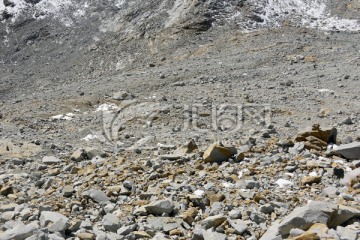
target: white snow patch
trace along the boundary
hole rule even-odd
[[[119,108],[119,107],[112,103],[105,103],[103,104],[98,106],[96,110],[94,111],[96,112],[100,111],[107,112],[112,112],[120,109]]]
[[[98,139],[100,138],[96,135],[90,134],[85,137],[80,140],[86,141],[95,140],[93,139]]]
[[[68,113],[64,114],[56,115],[50,118],[53,120],[68,120],[68,121],[72,120],[75,116],[75,114],[71,113]]]
[[[328,89],[318,89],[317,91],[321,93],[330,92],[328,93],[332,93],[335,91]]]
[[[265,21],[258,25],[271,25],[277,27],[281,26],[284,19],[288,19],[289,18],[300,23],[304,26],[315,28],[326,31],[330,30],[351,31],[360,31],[360,23],[354,19],[342,19],[336,16],[332,16],[330,12],[327,10],[326,5],[331,4],[329,1],[319,0],[310,1],[304,0],[266,0],[268,1],[250,0],[258,9],[262,10],[259,16]]]
[[[284,179],[279,179],[274,183],[276,184],[281,188],[282,188],[294,185],[294,183],[288,180]]]
[[[205,191],[201,190],[197,190],[192,193],[195,195],[200,196],[204,196],[205,195]]]

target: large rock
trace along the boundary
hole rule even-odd
[[[170,200],[166,199],[164,200],[160,200],[145,206],[145,208],[149,214],[160,215],[164,214],[169,214],[174,210],[175,206]]]
[[[231,149],[223,146],[219,144],[216,143],[209,146],[204,153],[203,156],[204,161],[208,163],[219,162],[227,161],[231,156],[232,154]]]
[[[281,239],[288,236],[291,229],[298,228],[298,229],[307,230],[315,223],[320,223],[327,224],[335,214],[339,208],[336,204],[325,202],[314,201],[309,203],[305,206],[295,208],[283,221],[274,223],[267,231],[261,239],[263,240],[267,239],[272,240],[277,239]]]
[[[58,232],[65,231],[67,228],[69,219],[63,215],[57,212],[46,211],[42,211],[40,217],[40,223],[41,227],[46,227],[52,232]]]
[[[248,227],[246,223],[246,222],[243,221],[239,219],[231,220],[232,219],[227,219],[228,222],[230,226],[234,229],[236,233],[241,235],[246,231]]]
[[[112,214],[108,213],[103,218],[103,222],[102,222],[105,229],[106,230],[112,232],[117,232],[117,230],[121,227],[119,218]]]
[[[203,232],[203,236],[204,240],[224,240],[228,239],[226,235],[222,233],[215,232],[211,230],[208,230]]]
[[[43,163],[48,165],[61,163],[61,160],[60,159],[53,156],[44,156],[42,160],[42,164]]]
[[[39,227],[36,222],[31,223],[27,225],[22,224],[24,223],[18,222],[13,228],[8,230],[3,233],[0,233],[0,240],[10,240],[8,239],[15,240],[23,240],[27,238],[32,236],[36,231]]]
[[[306,142],[308,137],[311,136],[321,140],[324,142],[327,142],[329,137],[332,130],[332,128],[322,129],[321,129],[319,124],[315,124],[310,128],[312,129],[306,129],[305,131],[298,133],[294,140],[297,142]]]
[[[222,224],[226,219],[227,218],[223,215],[215,215],[217,216],[212,216],[208,217],[205,219],[201,221],[201,226],[206,229],[213,228],[215,228]]]
[[[341,145],[332,150],[330,153],[331,154],[335,155],[340,156],[348,160],[360,160],[360,142],[352,142],[352,143]]]
[[[340,183],[347,186],[352,186],[359,181],[360,173],[360,168],[357,168],[353,170],[348,172],[344,175],[344,178],[340,180]]]
[[[109,202],[110,200],[107,195],[103,192],[99,190],[95,189],[90,189],[90,190],[83,192],[82,196],[90,198],[94,201],[98,203],[102,203]]]
[[[360,210],[350,207],[342,205],[339,205],[339,209],[338,210],[331,218],[328,224],[331,228],[341,225],[347,221],[353,218],[359,218],[360,216]]]

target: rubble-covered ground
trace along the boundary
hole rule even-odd
[[[4,0],[0,5],[0,126],[0,239],[97,239],[101,240],[126,239],[298,239],[360,239],[360,126],[360,70],[359,5],[358,1],[183,1],[109,1],[103,4],[92,1],[46,1]]]

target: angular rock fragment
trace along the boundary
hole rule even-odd
[[[160,200],[150,204],[146,206],[145,207],[148,213],[156,215],[169,214],[174,210],[175,206],[170,200],[166,199],[164,200]]]
[[[231,156],[231,149],[223,146],[219,144],[215,143],[216,144],[213,144],[206,149],[203,155],[203,158],[206,163],[220,162],[227,161]]]
[[[351,143],[338,146],[331,151],[330,151],[329,155],[335,155],[340,156],[348,160],[360,160],[360,142],[353,142]]]

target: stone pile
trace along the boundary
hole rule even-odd
[[[1,161],[0,184],[0,239],[32,240],[41,239],[191,239],[195,240],[208,239],[260,239],[264,240],[279,239],[358,239],[360,231],[360,209],[358,204],[360,199],[360,158],[356,157],[358,153],[358,144],[342,145],[330,156],[326,156],[326,147],[313,151],[306,142],[310,142],[316,146],[322,146],[329,132],[313,128],[309,134],[300,133],[293,142],[261,136],[240,146],[218,143],[198,147],[194,140],[177,148],[169,147],[167,154],[149,153],[143,155],[131,152],[106,153],[96,148],[77,149],[64,155]]]

